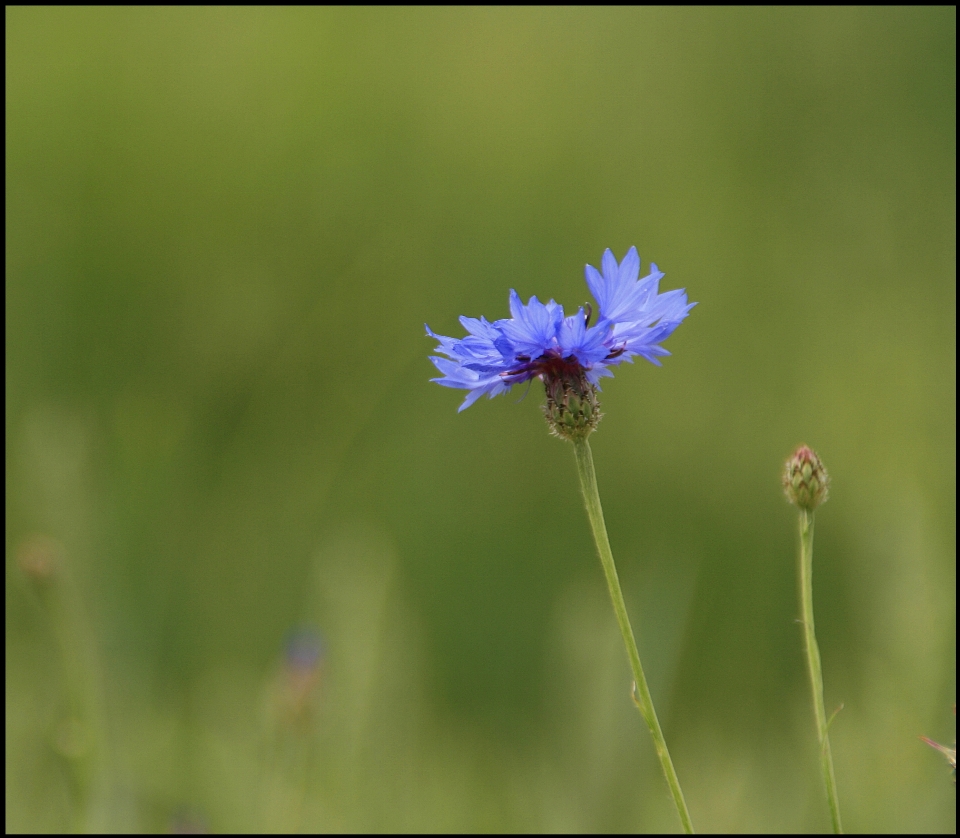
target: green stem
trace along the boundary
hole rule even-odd
[[[834,834],[842,833],[836,784],[827,729],[828,725],[823,700],[823,683],[820,656],[815,634],[812,595],[812,571],[814,516],[812,511],[800,510],[800,590],[806,654],[811,686],[814,711],[820,748],[819,753],[822,776],[826,791]]]
[[[63,674],[65,713],[56,733],[55,746],[66,764],[72,790],[73,806],[71,830],[76,833],[96,832],[103,827],[91,822],[92,802],[96,784],[101,780],[102,734],[97,685],[98,675],[89,627],[82,617],[78,592],[73,589],[74,582],[65,568],[60,567],[57,573],[37,584],[36,589],[55,638]]]
[[[590,446],[585,438],[574,440],[578,472],[586,508],[594,538],[606,578],[613,606],[633,673],[636,687],[635,702],[650,731],[664,774],[684,831],[691,835],[694,830],[654,707],[640,661],[639,653],[627,613],[604,521]]]

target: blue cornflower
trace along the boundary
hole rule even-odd
[[[695,303],[688,303],[684,289],[658,294],[658,284],[663,275],[652,262],[649,275],[639,280],[640,260],[635,247],[631,248],[619,265],[609,248],[602,257],[602,273],[587,264],[585,280],[598,305],[598,321],[591,327],[592,308],[589,304],[568,317],[554,300],[542,304],[534,295],[525,306],[513,289],[510,293],[510,318],[494,321],[461,317],[460,321],[469,334],[461,339],[439,336],[427,327],[427,334],[440,342],[436,351],[448,357],[430,357],[442,376],[431,380],[440,384],[469,391],[459,410],[467,408],[483,395],[491,397],[507,391],[514,385],[538,377],[544,381],[548,398],[547,413],[560,404],[560,413],[581,410],[586,399],[592,429],[597,419],[595,394],[600,378],[613,375],[609,368],[640,355],[658,366],[658,357],[671,354],[659,345],[681,323]]]

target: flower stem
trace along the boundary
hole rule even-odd
[[[604,521],[590,446],[585,438],[573,439],[580,482],[591,527],[608,586],[610,595],[635,680],[635,702],[650,731],[664,774],[684,831],[691,835],[694,830],[654,707],[640,661],[639,653],[627,613]]]
[[[800,541],[800,590],[806,654],[811,686],[814,712],[820,748],[819,753],[822,774],[827,796],[834,834],[842,833],[836,784],[828,735],[828,726],[823,699],[823,683],[820,656],[815,634],[812,595],[812,572],[814,515],[812,511],[801,509],[799,513]]]
[[[100,832],[104,826],[96,822],[94,798],[103,779],[103,735],[100,697],[98,688],[99,672],[89,626],[83,618],[78,593],[68,571],[61,566],[49,577],[40,581],[35,588],[54,637],[62,669],[65,717],[58,726],[53,744],[56,751],[64,761],[71,788],[72,820],[70,831],[77,833]]]

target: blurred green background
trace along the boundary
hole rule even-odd
[[[582,266],[634,245],[700,304],[674,335],[662,370],[638,360],[604,385],[604,421],[592,444],[610,534],[649,679],[695,825],[702,831],[828,830],[796,616],[796,516],[779,489],[781,463],[800,442],[818,449],[833,477],[833,496],[817,517],[815,601],[828,711],[844,705],[831,730],[842,812],[849,831],[955,831],[955,797],[946,763],[917,736],[953,742],[955,679],[955,9],[6,9],[6,830],[675,830],[679,827],[648,736],[629,699],[630,676],[582,508],[571,447],[547,435],[536,387],[456,412],[464,393],[434,386],[423,325],[460,337],[457,315],[506,317],[508,289],[576,307],[587,299]],[[322,660],[298,670],[283,647],[296,626],[313,626],[324,638]]]

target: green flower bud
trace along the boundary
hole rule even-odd
[[[784,490],[790,502],[804,510],[812,512],[828,498],[829,476],[818,455],[806,445],[801,445],[787,461],[783,481]]]
[[[23,541],[17,549],[16,558],[21,570],[33,584],[41,586],[47,585],[55,581],[59,573],[63,558],[63,547],[59,542],[45,535],[34,535]]]
[[[941,753],[946,759],[952,770],[954,783],[956,783],[956,745],[952,748],[942,745],[924,736],[918,737],[924,742]]]

